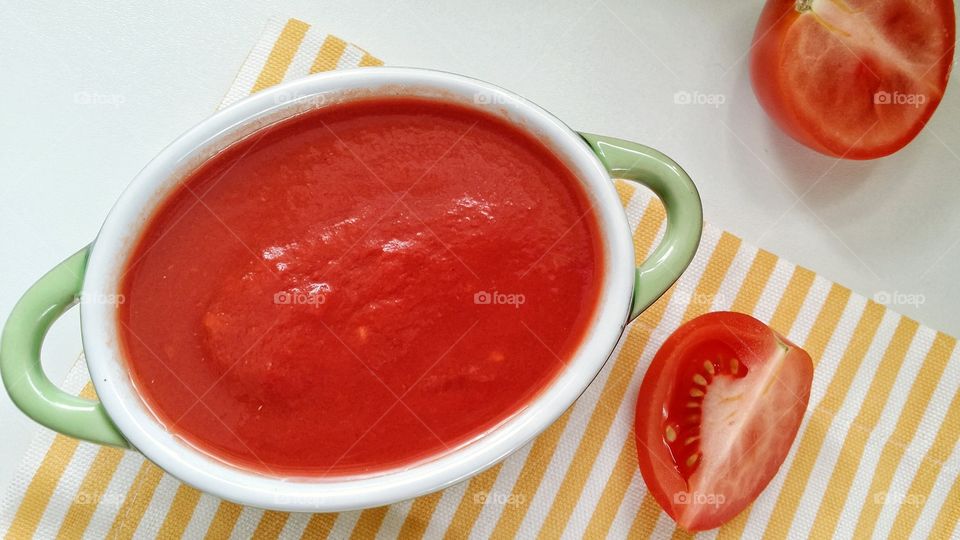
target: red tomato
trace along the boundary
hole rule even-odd
[[[759,102],[779,126],[798,141],[824,154],[855,159],[871,159],[891,154],[909,143],[921,131],[941,100],[948,80],[955,44],[955,15],[952,0],[768,0],[757,25],[751,59],[751,79]]]
[[[715,528],[732,519],[754,500],[778,471],[797,433],[808,402],[814,367],[808,354],[759,321],[747,315],[730,312],[715,312],[693,319],[673,333],[656,354],[640,387],[636,412],[636,437],[640,471],[651,494],[678,524],[691,532]]]

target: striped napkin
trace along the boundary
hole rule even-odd
[[[441,492],[382,508],[335,514],[288,514],[238,506],[183,485],[134,452],[101,447],[40,430],[0,507],[0,531],[8,537],[123,538],[139,537],[276,538],[470,537],[625,538],[685,536],[649,495],[636,467],[632,422],[637,390],[648,363],[665,338],[682,322],[714,309],[751,313],[804,347],[817,364],[808,413],[783,467],[752,507],[726,526],[700,536],[764,538],[906,536],[954,538],[960,510],[960,356],[954,338],[922,326],[817,275],[708,224],[698,254],[680,282],[631,325],[601,374],[571,409],[537,439],[485,473]],[[222,104],[226,105],[267,86],[323,70],[382,64],[363,50],[295,19],[270,23]],[[655,198],[633,184],[619,181],[616,186],[633,230],[638,261],[651,251],[664,227],[664,212]],[[82,360],[67,377],[66,390],[93,396]]]

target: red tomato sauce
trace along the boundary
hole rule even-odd
[[[572,172],[539,141],[502,120],[464,105],[410,98],[369,99],[320,109],[263,129],[222,151],[189,175],[151,217],[126,264],[121,286],[125,299],[118,313],[121,340],[133,381],[149,408],[168,429],[212,456],[245,469],[281,476],[321,476],[372,472],[407,465],[470,441],[520,410],[556,376],[578,346],[597,307],[603,268],[598,224],[585,192]]]

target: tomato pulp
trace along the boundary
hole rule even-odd
[[[499,424],[527,403],[559,373],[579,345],[596,310],[603,273],[603,253],[596,216],[578,179],[543,143],[501,119],[464,105],[416,98],[375,98],[330,106],[269,126],[222,151],[188,176],[150,218],[126,265],[118,323],[129,371],[144,401],[166,427],[208,454],[244,468],[275,475],[334,475],[378,471],[411,463],[466,442]]]
[[[947,84],[955,48],[955,14],[952,0],[768,0],[757,25],[751,56],[751,80],[759,102],[782,129],[801,143],[825,154],[852,159],[870,159],[887,155],[900,149],[916,137],[940,103]]]

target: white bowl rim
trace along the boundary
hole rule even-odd
[[[248,129],[269,112],[319,96],[340,96],[351,90],[393,91],[404,87],[413,92],[436,91],[496,111],[545,140],[578,176],[591,198],[603,238],[605,266],[597,311],[582,343],[565,368],[538,396],[492,431],[466,445],[428,461],[374,476],[293,479],[273,477],[243,470],[210,458],[167,430],[146,407],[130,381],[119,345],[115,305],[104,303],[81,304],[82,339],[93,386],[110,417],[134,448],[171,475],[201,490],[241,504],[284,511],[331,512],[381,506],[443,489],[485,470],[534,438],[562,415],[594,379],[616,347],[626,323],[635,280],[635,260],[629,225],[608,171],[580,136],[551,114],[518,95],[488,83],[459,75],[426,69],[385,67],[335,71],[286,82],[253,95],[200,122],[159,153],[131,182],[107,216],[89,255],[83,287],[83,296],[102,297],[118,293],[120,272],[145,221],[170,187],[180,181],[171,175],[198,154],[198,149],[218,139],[228,140],[232,129]]]

